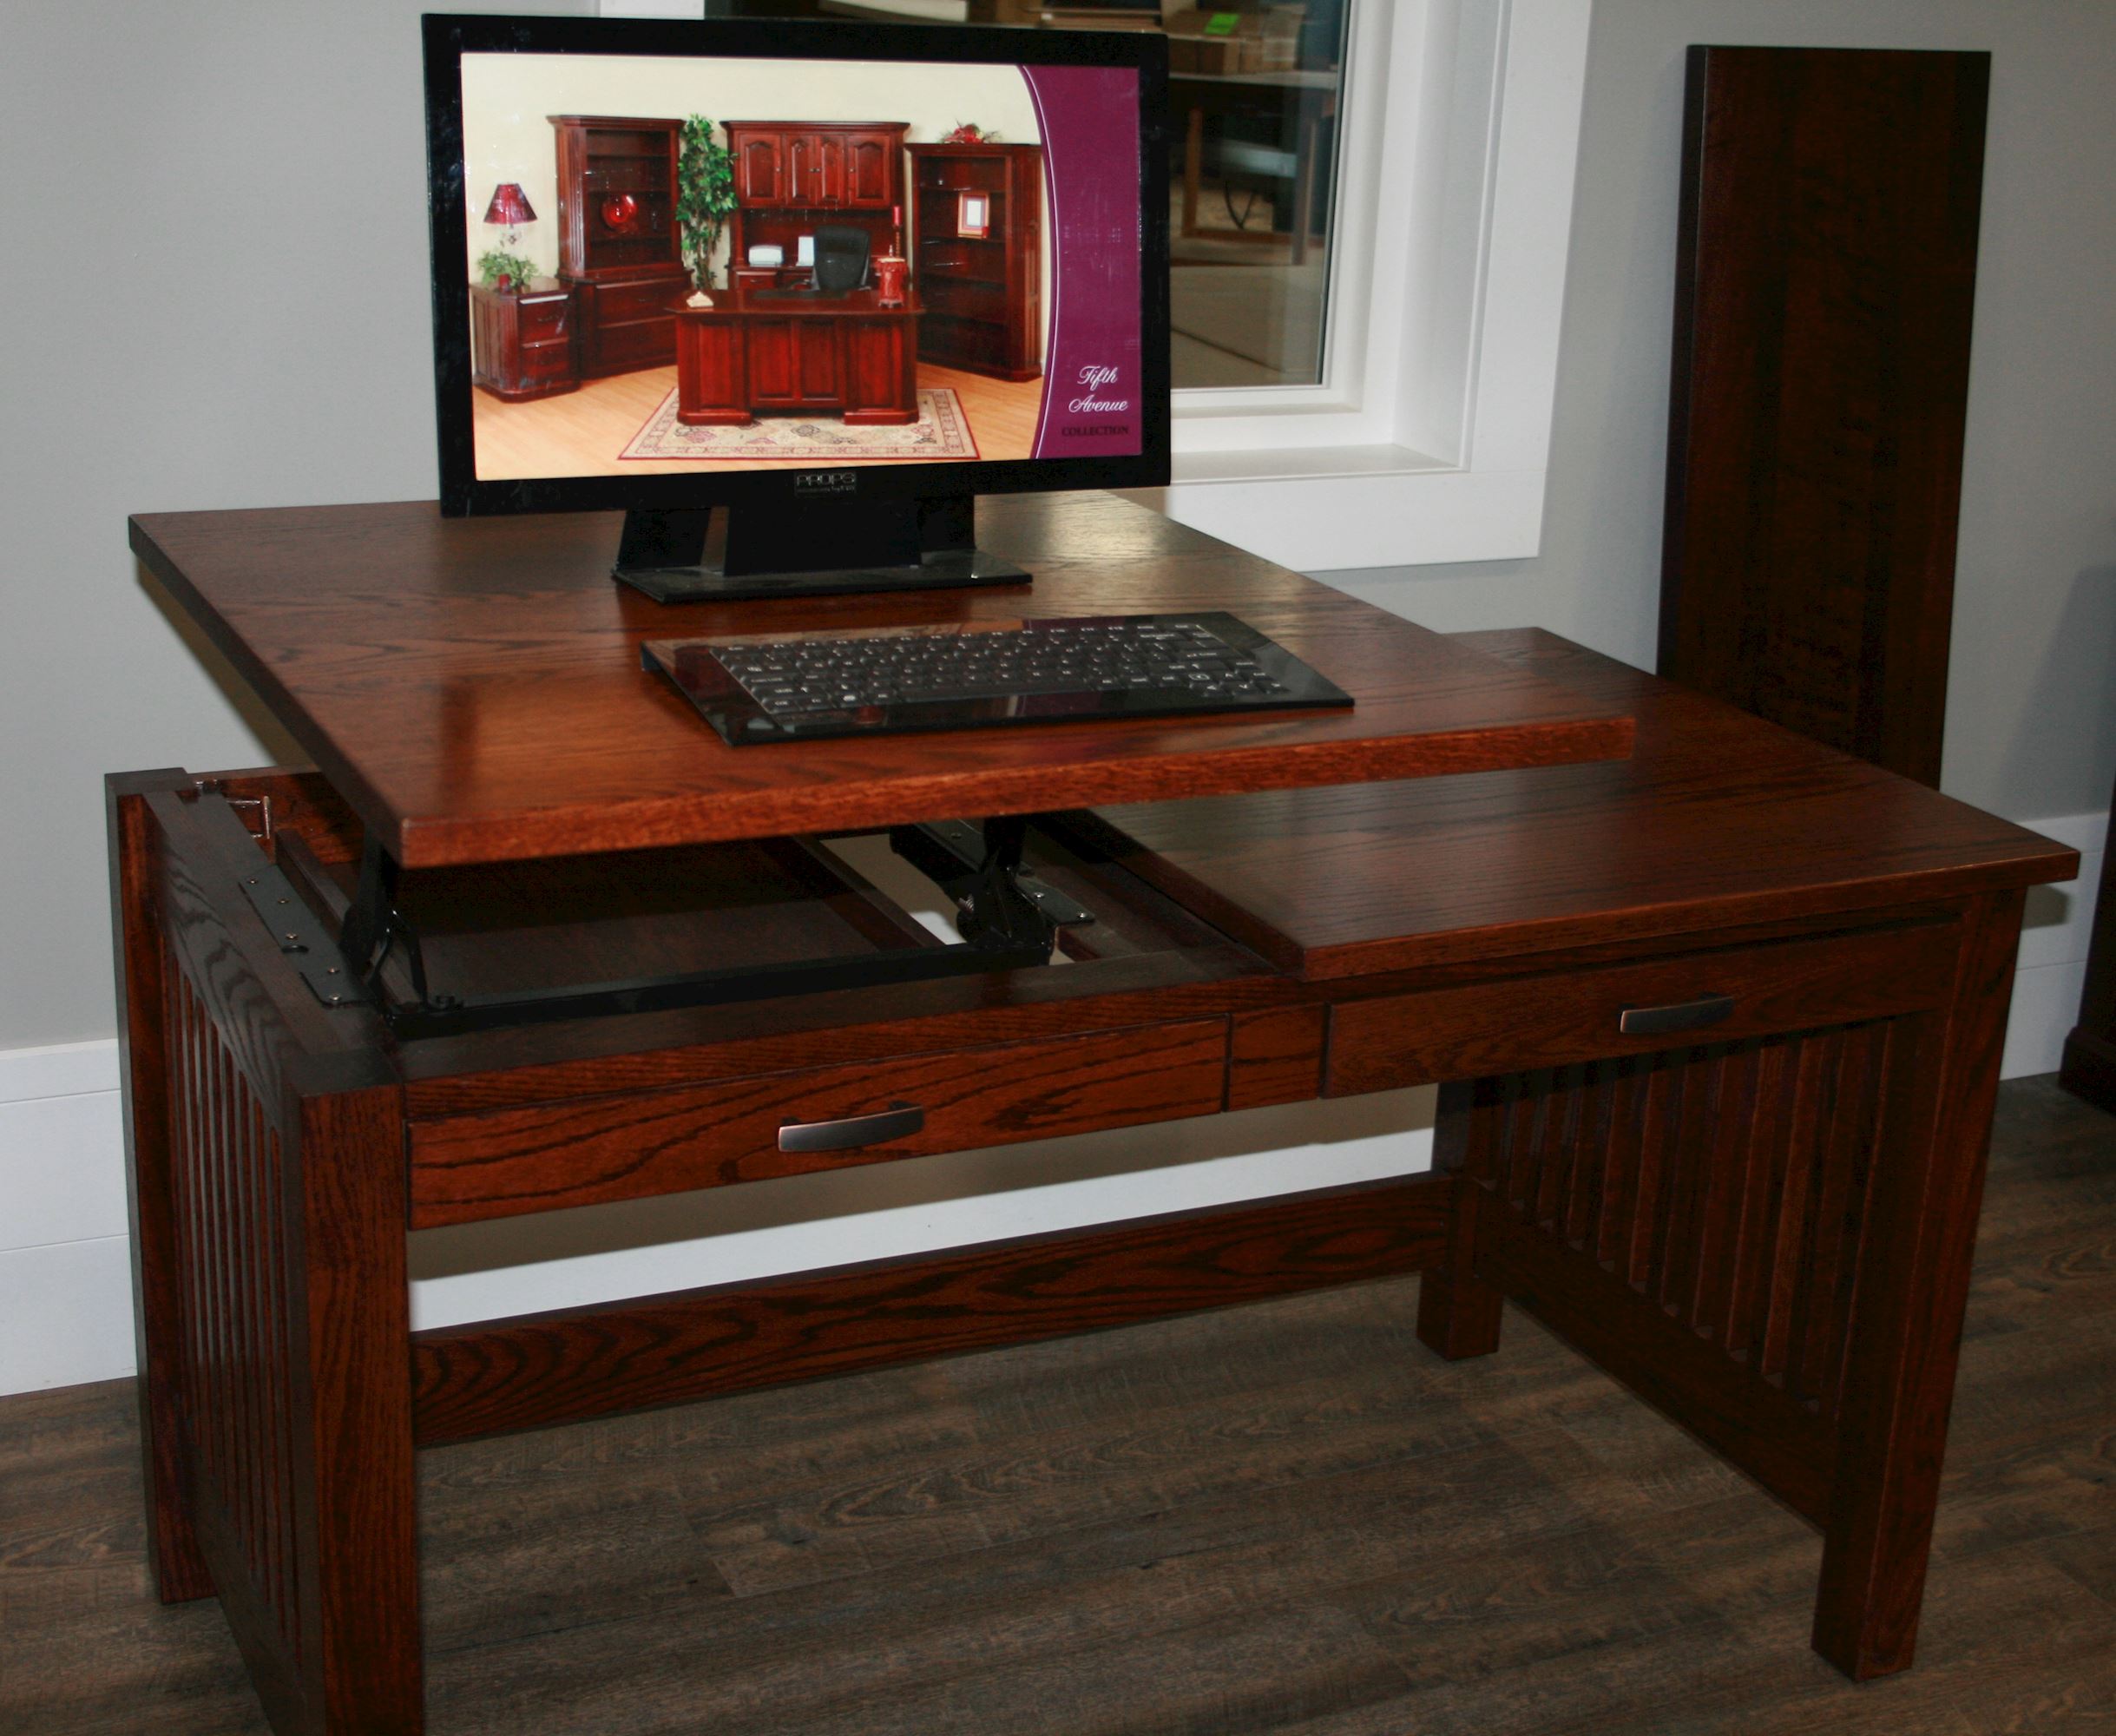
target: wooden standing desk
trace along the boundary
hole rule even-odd
[[[1859,1678],[1907,1666],[1917,1626],[2023,888],[2075,871],[2069,850],[1541,633],[1434,637],[1107,496],[988,503],[982,540],[1039,572],[1035,592],[659,608],[604,578],[614,520],[439,521],[428,505],[138,520],[135,546],[319,760],[320,773],[125,775],[110,783],[151,1548],[165,1600],[219,1595],[278,1730],[401,1733],[423,1727],[413,1450],[417,1446],[1406,1272],[1423,1272],[1420,1336],[1448,1358],[1493,1352],[1510,1297],[1816,1523],[1823,1536],[1815,1645]],[[1435,1174],[551,1315],[409,1333],[406,1229],[1427,1082],[1444,1081]],[[1094,727],[734,753],[627,659],[646,633],[1066,610],[1091,597],[1131,608],[1206,599],[1257,620],[1361,696],[1355,713],[1287,722]],[[395,1041],[369,1004],[325,1005],[287,947],[345,908],[363,835],[390,841],[436,991],[634,972],[647,959],[765,963],[828,948],[936,944],[804,832],[990,810],[1007,793],[1038,814],[1028,853],[1046,884],[1095,909],[1068,965]],[[1494,741],[1553,763],[1503,769]]]
[[[872,288],[811,297],[763,297],[738,279],[737,287],[717,291],[713,306],[674,304],[680,422],[693,425],[744,425],[759,411],[835,413],[848,425],[905,425],[917,421],[917,365],[918,324],[923,310],[913,289],[900,306],[883,306]]]

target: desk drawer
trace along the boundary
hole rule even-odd
[[[525,345],[541,340],[569,339],[572,304],[571,295],[522,297],[518,303],[520,337]]]
[[[683,299],[686,286],[680,279],[656,279],[635,283],[601,284],[593,286],[595,320],[606,327],[634,321],[656,319],[667,315],[672,304]]]
[[[1217,1113],[1223,1106],[1226,1062],[1226,1022],[1209,1018],[834,1068],[746,1077],[669,1090],[411,1123],[411,1225],[415,1228],[752,1180],[811,1171]],[[877,1141],[818,1151],[781,1150],[783,1126],[877,1116]],[[899,1104],[916,1107],[917,1127],[890,1132],[877,1120]]]
[[[522,372],[526,380],[545,382],[570,378],[575,372],[571,339],[562,338],[555,341],[522,344],[521,354]]]
[[[1592,968],[1341,1003],[1331,1008],[1326,1095],[1339,1096],[1428,1082],[1507,1073],[1895,1016],[1936,1005],[1945,992],[1953,960],[1954,924],[1932,924],[1863,934],[1701,952],[1672,959]]]

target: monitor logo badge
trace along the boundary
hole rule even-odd
[[[856,469],[838,470],[796,472],[793,478],[794,491],[800,495],[845,495],[856,492],[859,474]]]

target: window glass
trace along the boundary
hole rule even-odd
[[[1173,153],[1170,167],[1172,375],[1176,388],[1295,386],[1321,383],[1342,85],[1349,0],[1228,0],[1229,10],[1198,9],[1170,0],[1068,0],[1048,6],[1035,0],[707,0],[708,16],[887,16],[897,22],[970,23],[1057,28],[1160,30],[1170,37]]]
[[[1174,137],[1171,226],[1172,372],[1178,388],[1318,384],[1322,368],[1344,27],[1345,0],[1307,0],[1231,13],[1172,10],[1163,24],[1171,37],[1171,107]]]

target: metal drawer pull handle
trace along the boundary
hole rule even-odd
[[[907,1102],[894,1102],[885,1110],[858,1116],[808,1122],[787,1121],[781,1124],[778,1141],[780,1151],[809,1153],[848,1149],[879,1143],[919,1132],[925,1123],[923,1107]]]
[[[1686,1002],[1658,1006],[1622,1009],[1620,1016],[1620,1031],[1625,1035],[1648,1036],[1698,1029],[1721,1023],[1732,1016],[1735,1004],[1733,996],[1716,993]]]

